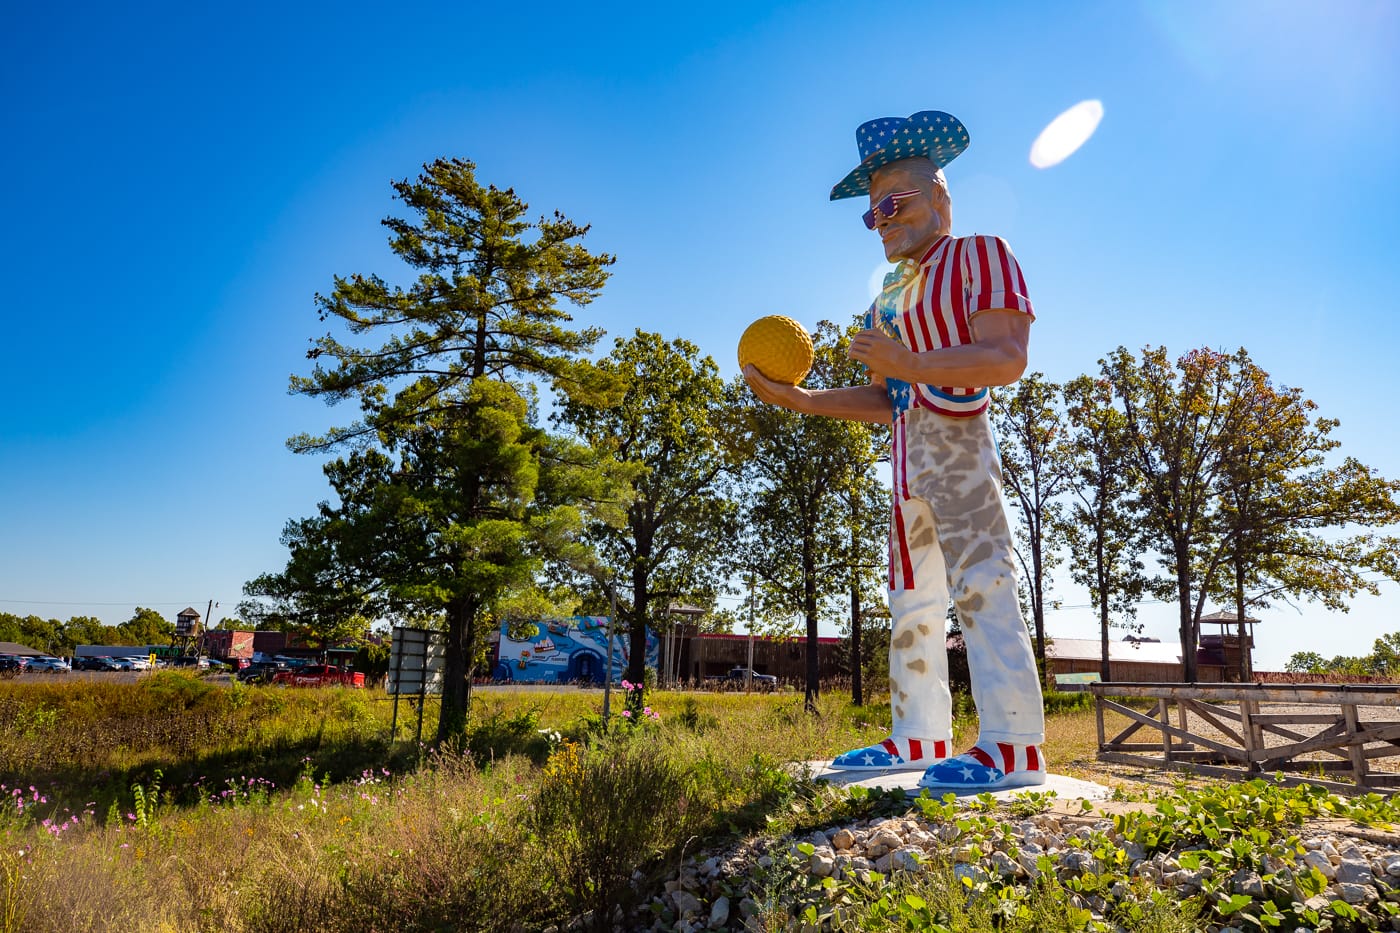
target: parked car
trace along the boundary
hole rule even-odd
[[[727,690],[744,689],[748,675],[752,677],[752,687],[759,690],[772,690],[777,688],[777,676],[761,674],[742,667],[735,667],[726,674],[706,679],[711,683]]]
[[[72,663],[72,669],[86,671],[117,671],[123,668],[111,657],[76,657]]]
[[[8,662],[16,672],[22,672],[27,668],[29,660],[29,656],[6,654],[0,655],[0,661],[4,661]]]
[[[17,657],[5,655],[0,657],[0,677],[8,678],[16,676],[23,671],[25,665],[20,662]]]
[[[160,666],[168,668],[190,668],[203,669],[208,668],[209,662],[207,658],[186,655],[164,658],[159,661]]]
[[[282,671],[274,675],[272,683],[276,685],[291,686],[346,686],[363,688],[365,684],[364,674],[360,672],[343,671],[334,665],[322,665],[314,664],[304,666],[297,670]]]
[[[27,670],[31,672],[68,673],[72,668],[65,659],[49,656],[38,656],[29,659]]]
[[[275,661],[261,661],[252,663],[236,673],[237,679],[243,684],[257,684],[270,683],[277,673],[290,670],[286,665]]]

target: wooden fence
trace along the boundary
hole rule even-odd
[[[1400,686],[1282,684],[1190,684],[1105,682],[1087,685],[1095,697],[1100,760],[1234,777],[1282,773],[1286,784],[1309,783],[1347,794],[1400,787]],[[1107,736],[1108,715],[1126,717],[1128,725],[1111,738]],[[1128,741],[1145,728],[1152,741]],[[1146,711],[1133,707],[1149,700]]]

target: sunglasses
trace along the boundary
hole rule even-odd
[[[890,194],[878,202],[872,209],[865,212],[862,217],[866,228],[872,230],[876,227],[877,219],[877,214],[885,218],[892,218],[897,214],[899,201],[922,194],[918,189]]]

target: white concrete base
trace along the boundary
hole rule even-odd
[[[916,796],[921,792],[918,783],[923,774],[922,770],[858,771],[836,770],[829,767],[829,759],[800,763],[809,770],[813,778],[839,786],[860,786],[872,789],[886,789],[901,788]],[[1039,793],[1054,791],[1058,800],[1103,800],[1111,796],[1112,791],[1103,785],[1049,772],[1043,785],[1009,789],[991,793],[994,798],[1004,800],[1029,791]],[[950,790],[929,791],[932,796],[941,798]],[[969,791],[958,796],[976,796],[980,791]]]

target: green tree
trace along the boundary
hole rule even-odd
[[[62,645],[65,653],[71,654],[78,645],[91,644],[108,644],[115,633],[113,627],[107,626],[95,617],[85,616],[74,616],[62,625]]]
[[[359,462],[376,499],[356,525],[367,533],[413,529],[424,537],[417,545],[404,535],[394,536],[362,573],[375,581],[378,594],[406,610],[441,612],[447,641],[439,739],[459,731],[465,723],[474,643],[485,622],[512,607],[538,605],[527,578],[540,567],[542,550],[565,548],[581,519],[579,502],[558,498],[576,488],[597,486],[586,474],[593,461],[566,445],[551,443],[534,425],[536,387],[561,390],[573,400],[607,404],[609,380],[581,356],[602,336],[599,328],[574,328],[560,302],[586,306],[602,289],[612,257],[588,252],[579,242],[588,230],[558,214],[532,222],[524,219],[528,207],[512,190],[480,185],[468,160],[436,160],[415,180],[394,183],[395,195],[417,214],[416,219],[387,218],[392,250],[420,274],[408,289],[394,288],[377,276],[338,277],[331,295],[316,297],[322,319],[339,319],[353,337],[380,336],[377,348],[345,344],[330,333],[314,341],[308,356],[316,365],[310,377],[292,376],[291,390],[334,403],[354,398],[360,403],[361,419],[320,436],[299,435],[288,442],[296,452],[325,451],[339,446],[379,444],[396,459],[392,464]],[[559,480],[541,489],[542,470]]]
[[[1069,452],[1065,444],[1063,419],[1058,406],[1061,388],[1038,372],[1023,376],[1014,386],[992,392],[991,415],[998,439],[1003,480],[1010,506],[1020,517],[1016,553],[1029,599],[1037,660],[1045,666],[1045,590],[1048,571],[1059,562],[1063,523],[1057,520],[1062,507],[1057,500],[1070,482]]]
[[[1139,362],[1120,347],[1101,368],[1124,412],[1130,464],[1144,482],[1140,501],[1147,529],[1174,575],[1171,585],[1180,606],[1181,642],[1188,682],[1196,678],[1195,652],[1201,614],[1208,595],[1231,595],[1243,620],[1246,606],[1277,594],[1320,600],[1332,608],[1346,608],[1343,599],[1359,591],[1377,592],[1366,571],[1400,579],[1395,551],[1400,539],[1363,534],[1337,540],[1318,533],[1353,526],[1381,526],[1400,521],[1399,484],[1382,479],[1351,458],[1336,468],[1325,467],[1325,455],[1338,445],[1329,436],[1337,422],[1312,418],[1314,407],[1295,389],[1278,389],[1242,348],[1230,355],[1208,350],[1191,351],[1171,365],[1163,348],[1145,350]],[[1263,587],[1263,593],[1246,600],[1247,586]]]
[[[622,523],[596,519],[587,525],[586,539],[596,548],[601,566],[590,570],[595,577],[624,580],[618,607],[630,633],[628,679],[643,683],[647,625],[664,626],[666,608],[674,601],[710,607],[734,564],[732,544],[738,533],[738,511],[731,492],[730,463],[723,439],[731,403],[713,359],[700,356],[697,346],[680,338],[668,343],[659,335],[638,330],[631,338],[617,338],[612,353],[598,365],[622,387],[621,401],[609,408],[569,401],[562,405],[556,418],[595,450],[608,452],[632,475]]]
[[[862,706],[866,701],[866,673],[877,668],[886,675],[875,681],[882,684],[888,681],[888,637],[882,643],[872,625],[878,630],[881,619],[888,636],[888,562],[881,556],[886,554],[891,492],[873,468],[878,459],[872,457],[869,467],[863,470],[858,466],[847,475],[848,482],[839,491],[846,523],[841,560],[846,578],[849,609],[846,625],[849,641],[848,668],[852,676],[852,702]],[[884,654],[883,664],[871,665],[873,654]]]
[[[1146,531],[1172,575],[1161,591],[1178,599],[1179,633],[1186,682],[1197,680],[1196,657],[1200,617],[1214,565],[1218,555],[1220,502],[1215,490],[1225,467],[1231,438],[1240,437],[1246,421],[1242,366],[1247,357],[1242,350],[1234,357],[1207,349],[1191,351],[1172,364],[1164,347],[1144,349],[1140,360],[1119,346],[1100,367],[1125,415],[1127,461],[1143,481],[1138,499]]]
[[[849,504],[842,492],[857,487],[857,477],[874,468],[879,428],[863,423],[800,414],[761,403],[745,392],[735,442],[750,489],[747,495],[745,555],[757,578],[758,611],[769,621],[799,618],[806,624],[806,707],[813,712],[819,693],[817,634],[822,615],[837,620],[843,613],[835,601],[850,585]],[[852,373],[844,356],[853,328],[842,329],[824,320],[814,336],[815,363],[806,383],[817,389],[851,384]]]
[[[1067,424],[1071,432],[1065,442],[1070,453],[1069,486],[1071,494],[1068,510],[1057,518],[1071,555],[1070,568],[1073,580],[1087,589],[1100,621],[1102,680],[1111,680],[1109,645],[1113,614],[1118,614],[1126,625],[1133,619],[1147,583],[1141,559],[1143,544],[1139,516],[1132,506],[1131,492],[1139,483],[1126,447],[1126,419],[1113,405],[1110,387],[1104,381],[1082,376],[1063,386]]]
[[[1274,386],[1266,373],[1242,358],[1245,421],[1242,432],[1228,439],[1228,450],[1217,488],[1220,499],[1219,559],[1205,562],[1217,574],[1208,580],[1210,591],[1235,605],[1242,645],[1246,636],[1245,621],[1249,605],[1267,605],[1270,598],[1314,600],[1335,611],[1348,611],[1347,599],[1359,592],[1378,593],[1377,576],[1400,580],[1400,538],[1370,534],[1339,535],[1342,529],[1385,527],[1400,521],[1400,483],[1385,480],[1351,457],[1332,467],[1326,457],[1341,444],[1330,435],[1340,422],[1313,416],[1317,407],[1296,388]],[[1241,679],[1250,679],[1249,652],[1241,652]]]
[[[167,620],[157,611],[152,609],[137,607],[131,618],[117,626],[117,631],[121,639],[120,643],[134,646],[168,644],[173,640],[175,628],[174,623]]]
[[[866,699],[866,674],[872,654],[884,655],[881,663],[872,667],[884,673],[875,681],[883,685],[888,682],[888,539],[892,492],[882,479],[878,464],[888,460],[889,429],[883,426],[858,424],[854,433],[855,446],[849,451],[849,468],[837,476],[836,493],[844,523],[841,548],[835,555],[831,573],[845,578],[848,609],[839,623],[850,639],[850,652],[846,662],[850,671],[853,702],[862,706]],[[832,325],[819,325],[819,339],[815,347],[815,379],[823,386],[837,387],[862,384],[869,378],[865,368],[845,355],[851,338],[860,330],[860,321],[841,334]],[[881,627],[877,620],[884,620],[884,638],[870,641],[868,629]],[[816,655],[816,643],[808,645],[809,655]]]
[[[1374,642],[1371,662],[1373,668],[1379,676],[1394,678],[1400,675],[1400,632],[1385,635],[1379,638]]]
[[[22,617],[8,613],[0,613],[0,641],[8,641],[24,645],[39,651],[49,652],[60,651],[63,644],[62,623],[56,619],[44,619],[33,614]]]
[[[1306,651],[1293,654],[1285,664],[1283,669],[1287,672],[1320,674],[1325,673],[1328,668],[1326,659],[1316,652]]]

